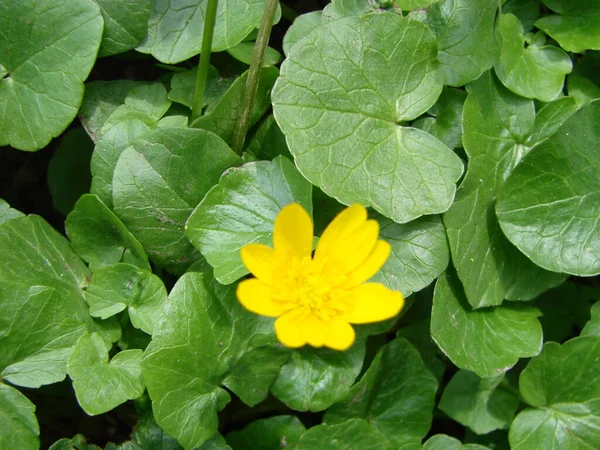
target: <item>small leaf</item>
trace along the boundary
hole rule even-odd
[[[428,8],[427,22],[429,26],[437,36],[439,48],[439,59],[446,76],[446,84],[457,87],[464,85],[476,79],[495,64],[499,55],[499,47],[494,35],[494,23],[498,4],[498,0],[442,0]]]
[[[103,22],[99,8],[93,2],[85,0],[67,0],[57,3],[53,0],[24,0],[16,2],[9,0],[0,0],[0,60],[0,129],[0,146],[8,145],[24,151],[36,151],[46,146],[52,138],[60,135],[76,116],[83,94],[83,82],[87,77],[95,61],[102,34]]]
[[[141,245],[123,224],[103,202],[95,195],[86,194],[81,197],[67,218],[65,225],[73,250],[85,261],[89,263],[90,269],[94,271],[101,267],[108,266],[121,262],[132,264],[144,269],[150,270],[150,266],[144,250]]]
[[[109,361],[109,351],[102,339],[96,332],[92,334],[80,337],[68,361],[68,373],[73,381],[73,385],[78,402],[86,413],[90,415],[96,415],[109,411],[129,399],[139,398],[143,393],[145,388],[142,375],[141,362],[143,354],[142,350],[125,350],[118,353]]]
[[[116,165],[113,183],[114,210],[125,225],[144,247],[151,260],[175,273],[183,273],[188,266],[199,258],[199,254],[184,236],[184,225],[193,210],[212,186],[216,184],[224,170],[242,162],[218,136],[204,130],[168,128],[154,130],[139,138],[122,153]]]
[[[471,372],[460,369],[452,378],[445,388],[438,407],[450,417],[463,425],[468,427],[478,434],[486,434],[495,430],[508,428],[514,417],[519,404],[519,399],[514,395],[502,389],[501,384],[505,376],[502,375],[492,378],[483,379]]]
[[[226,437],[227,442],[233,450],[281,450],[282,448],[293,447],[297,442],[306,429],[297,417],[293,416],[275,416],[265,419],[256,420],[248,424],[243,430],[230,432]]]
[[[193,98],[197,73],[197,66],[192,69],[184,72],[176,73],[172,76],[170,85],[171,89],[168,94],[168,98],[174,102],[182,104],[191,108],[193,102]],[[207,106],[209,110],[225,93],[235,80],[235,77],[227,78],[221,78],[218,72],[213,66],[209,66],[202,107]]]
[[[167,298],[167,292],[160,278],[150,272],[129,264],[120,263],[115,265],[100,268],[94,273],[91,283],[86,292],[86,300],[90,307],[90,316],[105,319],[111,317],[127,308],[129,316],[134,327],[139,328],[151,335],[155,324],[158,319],[163,306]]]
[[[582,336],[592,335],[595,336],[600,336],[600,302],[596,302],[591,309],[591,317],[588,323],[586,324],[581,333]]]
[[[535,356],[542,350],[542,330],[537,318],[540,312],[536,309],[522,304],[511,304],[496,307],[474,310],[468,304],[456,275],[449,270],[437,280],[435,289],[431,320],[431,336],[443,352],[460,368],[474,372],[482,378],[498,376],[515,365],[519,358]]]
[[[344,352],[306,347],[293,352],[290,360],[282,368],[280,374],[270,390],[275,396],[289,407],[297,411],[323,411],[339,400],[348,392],[361,370],[365,353],[365,347],[364,342],[360,342]]]
[[[314,11],[309,13],[303,14],[296,18],[292,24],[288,29],[283,39],[283,53],[287,56],[295,43],[307,35],[311,31],[322,23],[322,11]]]
[[[545,269],[582,276],[592,276],[600,273],[600,191],[598,181],[600,177],[600,160],[597,143],[600,138],[600,101],[595,101],[581,108],[566,121],[555,134],[537,147],[521,162],[507,182],[496,206],[496,211],[503,231],[510,241],[534,262]]]
[[[463,444],[457,439],[444,434],[436,434],[428,439],[423,445],[422,450],[427,450],[489,450],[489,448],[481,445],[475,444]]]
[[[435,37],[424,24],[389,12],[330,21],[312,31],[291,48],[273,92],[274,115],[286,138],[298,169],[307,179],[344,204],[361,203],[400,223],[408,222],[422,215],[443,212],[449,207],[454,196],[455,183],[462,173],[462,164],[459,158],[437,139],[421,130],[398,125],[403,122],[414,119],[431,107],[442,92],[443,75],[436,58],[437,48]],[[348,53],[347,45],[355,50]],[[387,30],[381,34],[374,30]]]
[[[561,93],[564,84],[565,74],[570,73],[572,69],[572,64],[570,58],[562,49],[549,45],[530,44],[527,48],[523,48],[525,40],[523,27],[518,18],[511,14],[501,14],[497,31],[502,42],[500,59],[495,66],[495,71],[502,83],[512,91],[526,98],[535,98],[545,102],[551,101]],[[542,34],[541,39],[545,41]]]
[[[260,243],[271,246],[274,221],[279,211],[288,204],[296,202],[302,205],[311,215],[312,209],[311,186],[297,171],[290,161],[282,157],[277,157],[272,162],[264,161],[249,163],[226,172],[217,185],[209,191],[190,217],[186,226],[186,234],[191,243],[200,250],[209,263],[215,270],[215,277],[220,283],[229,284],[248,273],[241,260],[239,252],[242,247],[250,243]]]
[[[570,97],[574,98],[578,107],[580,107],[592,101],[600,98],[600,87],[590,80],[582,77],[572,75],[567,78],[567,89]]]
[[[269,114],[261,123],[255,133],[250,139],[246,148],[246,151],[254,155],[259,159],[270,160],[280,155],[285,157],[291,160],[292,158],[286,143],[285,137],[279,128],[273,116]]]
[[[239,61],[250,66],[253,51],[255,46],[255,42],[242,42],[227,49],[227,53]],[[263,67],[268,66],[273,66],[277,64],[281,61],[281,54],[276,50],[270,47],[266,47],[264,56]]]
[[[146,450],[150,449],[165,450],[182,450],[182,447],[178,444],[176,440],[168,436],[156,423],[151,413],[141,418],[135,427],[130,441],[125,442],[119,446],[119,450]]]
[[[37,450],[40,445],[39,434],[40,432],[39,427],[35,414],[35,405],[26,397],[16,389],[6,384],[0,383],[0,448],[4,449]]]
[[[543,0],[544,4],[557,14],[544,17],[535,22],[535,26],[543,31],[554,39],[566,50],[571,52],[580,53],[586,50],[600,50],[600,6],[597,2],[585,0]]]
[[[365,374],[340,402],[328,409],[324,419],[327,424],[338,424],[356,417],[365,419],[378,431],[388,438],[395,447],[423,438],[427,433],[431,425],[432,415],[438,383],[432,373],[426,368],[417,351],[409,342],[403,339],[395,339],[380,350]]]
[[[338,424],[331,425],[327,424],[323,424],[312,427],[303,434],[293,450],[312,450],[333,449],[356,450],[391,450],[395,448],[388,440],[384,434],[377,430],[375,426],[362,419],[350,419]]]

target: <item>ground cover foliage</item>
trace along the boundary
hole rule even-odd
[[[600,3],[587,0],[376,0],[286,1],[279,5],[263,66],[249,67],[267,0],[221,0],[217,6],[211,52],[203,48],[208,0],[19,0],[0,0],[0,146],[0,284],[0,449],[108,449],[297,450],[600,449],[600,173]],[[249,274],[238,253],[248,243],[272,244],[274,220],[281,208],[295,201],[312,215],[317,236],[345,205],[363,203],[393,249],[388,262],[372,280],[403,293],[407,304],[396,319],[356,327],[357,341],[347,352],[308,347],[291,350],[277,342],[272,319],[247,312],[236,299],[236,284]],[[202,97],[195,86],[199,71],[207,76]],[[260,75],[251,104],[246,103],[255,74]],[[212,65],[198,68],[199,52]]]

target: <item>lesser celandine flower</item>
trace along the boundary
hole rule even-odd
[[[367,282],[384,264],[390,254],[390,246],[386,241],[378,240],[379,228],[377,221],[367,219],[366,209],[358,204],[348,207],[335,218],[323,233],[312,257],[313,224],[307,212],[299,204],[290,204],[281,210],[275,221],[273,237],[273,248],[259,244],[249,244],[241,249],[242,262],[256,278],[244,280],[238,285],[237,296],[243,306],[254,313],[277,318],[275,328],[278,339],[286,346],[294,348],[309,344],[315,347],[325,346],[338,350],[344,350],[350,347],[355,339],[355,332],[350,324],[360,324],[380,321],[396,316],[404,305],[404,299],[401,293],[391,290],[379,283]]]

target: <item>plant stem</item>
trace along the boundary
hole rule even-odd
[[[216,13],[218,5],[218,0],[208,0],[205,16],[202,42],[200,58],[194,92],[193,98],[191,122],[202,115],[203,99],[206,87],[206,83],[210,64],[210,59],[214,29],[216,20]]]
[[[268,44],[269,39],[277,6],[279,2],[278,0],[267,0],[267,2],[261,22],[253,52],[246,82],[245,93],[242,101],[240,114],[233,137],[232,148],[238,155],[241,155],[247,131],[250,112],[252,108],[258,87],[260,77],[260,73],[263,65],[266,48]]]

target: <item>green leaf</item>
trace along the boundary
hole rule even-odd
[[[141,418],[135,427],[130,441],[125,442],[119,446],[119,450],[146,450],[150,449],[165,450],[182,450],[182,447],[178,444],[176,440],[167,435],[156,423],[151,413]]]
[[[104,31],[98,55],[100,57],[108,56],[122,53],[135,48],[145,36],[147,31],[148,19],[150,15],[150,8],[151,0],[122,0],[118,1],[106,0],[92,0],[99,6],[101,10],[104,21]]]
[[[288,29],[283,39],[283,53],[287,56],[295,43],[311,32],[311,31],[322,23],[322,11],[314,11],[306,14],[303,14],[296,18],[292,24]]]
[[[278,450],[295,445],[306,429],[297,417],[282,415],[253,421],[242,430],[229,433],[226,437],[227,442],[233,450]]]
[[[168,94],[168,98],[174,102],[180,103],[191,108],[197,75],[197,66],[192,69],[179,73],[175,73],[171,79],[170,85],[171,89]],[[218,72],[213,66],[209,66],[202,107],[208,106],[207,110],[211,108],[225,93],[235,80],[235,77],[225,78],[221,78]]]
[[[52,138],[60,135],[75,117],[83,97],[83,82],[87,77],[94,63],[102,35],[103,23],[99,8],[89,0],[66,0],[57,4],[54,0],[0,0],[0,7],[0,86],[0,146],[8,145],[24,151],[35,151],[46,146]]]
[[[152,261],[176,273],[183,273],[188,266],[200,257],[198,252],[187,240],[184,233],[184,225],[193,210],[213,185],[217,183],[224,170],[240,163],[241,159],[217,136],[204,130],[168,128],[155,130],[138,139],[122,153],[116,165],[113,181],[114,212],[143,246]]]
[[[437,346],[431,338],[430,333],[430,321],[428,317],[427,319],[418,321],[407,326],[402,326],[395,336],[408,340],[418,350],[420,355],[428,369],[435,375],[438,382],[441,382],[445,371],[445,366],[439,356],[440,352]]]
[[[208,111],[206,115],[200,117],[191,124],[192,127],[205,129],[211,131],[216,134],[229,144],[231,144],[236,125],[238,120],[244,95],[247,76],[249,72],[244,72],[240,77],[236,79],[213,107]],[[257,92],[253,106],[249,116],[249,126],[254,125],[266,112],[271,106],[270,93],[280,72],[275,67],[266,67],[261,70],[259,83]]]
[[[53,443],[51,447],[47,450],[102,450],[97,446],[92,444],[88,444],[86,439],[82,434],[77,434],[71,439],[63,438]],[[109,445],[105,448],[109,450]]]
[[[543,34],[539,35],[540,44],[536,41],[529,44],[527,48],[523,47],[526,38],[522,24],[517,17],[511,14],[501,14],[497,31],[502,44],[500,54],[500,59],[495,66],[495,71],[502,83],[512,91],[526,98],[535,98],[545,102],[551,101],[562,92],[565,74],[570,73],[572,69],[572,64],[568,55],[560,48],[545,44],[545,38]]]
[[[427,433],[431,425],[432,415],[438,383],[432,373],[426,368],[417,351],[409,342],[403,339],[395,339],[380,350],[365,374],[340,402],[329,408],[323,421],[328,424],[341,423],[349,419],[357,417],[367,420],[378,431],[387,437],[396,448],[411,441],[422,439]]]
[[[307,179],[344,204],[361,203],[400,223],[408,222],[422,215],[443,212],[449,207],[454,197],[455,183],[462,173],[462,164],[459,158],[441,142],[429,134],[415,128],[403,127],[399,123],[414,119],[430,108],[438,98],[443,86],[443,75],[436,58],[437,48],[435,37],[424,24],[404,18],[394,13],[383,13],[330,21],[314,30],[292,47],[273,91],[274,115],[286,138],[299,170]]]
[[[463,144],[469,159],[467,174],[458,190],[454,204],[443,217],[447,232],[453,262],[465,290],[466,298],[473,307],[499,305],[504,299],[525,300],[533,298],[543,291],[560,283],[564,276],[547,272],[536,266],[505,238],[495,216],[494,203],[498,194],[511,171],[529,149],[527,138],[535,127],[534,121],[535,115],[533,102],[517,96],[501,85],[493,74],[489,72],[467,86],[468,96],[463,109]]]
[[[535,21],[540,17],[540,6],[541,0],[503,0],[502,9],[502,13],[509,13],[518,17],[522,24],[525,32],[529,32],[533,29]]]
[[[78,115],[83,126],[93,141],[96,143],[101,136],[101,130],[105,122],[108,118],[122,103],[123,105],[128,92],[136,83],[131,80],[119,80],[115,81],[94,81],[85,84],[85,91],[83,99]]]
[[[170,0],[153,0],[147,34],[136,50],[145,53],[149,53],[163,63],[172,64],[184,61],[200,53],[202,42],[202,33],[204,26],[204,18],[207,2],[203,0],[187,0],[179,1],[175,7]],[[228,49],[243,41],[246,36],[259,25],[265,5],[265,0],[229,0],[225,2],[219,2],[216,15],[216,21],[212,43],[212,51],[216,52]]]
[[[12,219],[13,219],[25,216],[21,212],[15,209],[11,208],[9,204],[4,200],[0,198],[0,224]]]
[[[293,352],[290,360],[282,368],[280,374],[270,390],[275,396],[289,407],[297,411],[323,411],[339,400],[348,392],[361,370],[365,353],[365,342],[358,342],[347,351],[342,352],[325,349],[317,349],[310,347],[306,347]]]
[[[577,106],[580,107],[596,99],[600,99],[600,87],[590,80],[582,77],[572,75],[567,78],[567,89],[570,97],[573,97],[577,103]]]
[[[167,97],[167,92],[163,85],[159,83],[136,85],[128,93],[124,104],[115,109],[105,121],[100,131],[100,138],[97,142],[92,158],[91,169],[93,177],[91,193],[96,194],[108,207],[112,209],[112,189],[113,175],[117,161],[121,153],[139,137],[149,131],[155,129],[159,126],[158,122],[169,108],[171,104]]]
[[[63,140],[50,161],[48,168],[48,184],[55,209],[66,215],[72,211],[76,202],[81,196],[89,191],[91,182],[91,175],[89,167],[93,149],[93,144],[83,128],[76,128],[65,134]]]
[[[293,449],[296,450],[313,450],[332,449],[355,450],[391,450],[395,448],[386,437],[371,424],[365,420],[359,419],[351,419],[335,425],[323,424],[315,426],[306,431]]]
[[[463,444],[457,439],[444,434],[436,434],[428,439],[423,445],[422,449],[425,450],[481,450],[488,449],[490,448],[481,445],[475,444]]]
[[[543,0],[544,4],[558,14],[544,17],[535,22],[535,26],[542,30],[554,39],[566,50],[571,52],[580,53],[586,50],[600,50],[600,4],[586,0]]]
[[[186,226],[186,234],[191,243],[198,248],[209,263],[215,270],[215,277],[220,283],[229,284],[248,273],[241,260],[238,250],[250,243],[260,243],[271,246],[274,221],[281,208],[296,201],[312,214],[311,186],[298,172],[290,161],[283,157],[277,157],[272,162],[264,161],[249,163],[226,172],[217,185],[209,191],[190,217]]]
[[[4,449],[37,450],[40,445],[39,437],[40,429],[35,414],[35,405],[26,397],[16,389],[6,384],[0,383],[0,448]]]
[[[278,126],[273,115],[268,115],[261,123],[254,134],[249,141],[247,146],[246,151],[254,155],[259,159],[270,160],[280,155],[285,157],[291,160],[292,158],[286,143],[285,137]]]
[[[546,104],[537,112],[531,133],[526,140],[525,144],[528,146],[536,146],[554,134],[557,130],[577,109],[577,103],[573,98],[567,97],[562,97]]]
[[[257,392],[262,392],[265,398],[281,367],[288,357],[288,351],[279,348],[273,329],[273,320],[248,313],[237,301],[233,287],[225,287],[217,283],[206,273],[188,273],[181,277],[174,287],[155,327],[152,341],[146,350],[142,365],[148,390],[153,403],[153,411],[158,424],[188,450],[200,445],[216,432],[218,424],[217,413],[230,401],[230,395],[221,386],[222,382],[244,401],[249,398],[256,402]],[[253,357],[258,359],[257,365],[263,376],[255,378],[253,385],[244,385],[240,383],[243,372],[233,379],[236,383],[229,385],[227,378],[240,362],[248,369]],[[263,351],[270,355],[270,359],[258,358]],[[243,358],[251,353],[252,358]]]
[[[438,38],[439,54],[438,58],[445,73],[447,85],[458,87],[466,84],[476,79],[495,64],[499,56],[499,46],[494,34],[494,23],[499,1],[495,0],[443,0],[428,7],[427,23]]]
[[[90,316],[104,319],[113,316],[127,308],[129,316],[134,327],[141,329],[147,333],[152,334],[154,326],[167,299],[167,291],[160,278],[150,272],[129,264],[119,264],[100,268],[94,273],[91,283],[86,292],[85,298],[90,307]]]
[[[123,224],[97,196],[88,194],[82,196],[66,219],[65,227],[73,249],[84,261],[88,262],[92,271],[121,262],[132,264],[144,269],[150,270],[150,266],[144,250],[140,244]]]
[[[141,362],[143,354],[142,350],[125,350],[118,353],[109,361],[109,351],[102,339],[97,333],[84,335],[80,337],[68,361],[68,374],[73,381],[73,385],[77,399],[83,410],[90,415],[101,414],[110,410],[130,399],[139,398],[143,393],[145,388],[142,375]]]
[[[440,0],[392,0],[394,1],[386,0],[375,0],[381,5],[387,3],[393,4],[398,8],[404,11],[410,11],[424,8],[439,1]]]
[[[581,333],[582,336],[592,335],[595,336],[600,336],[600,302],[596,302],[591,309],[591,317],[588,323],[586,324]]]
[[[566,121],[555,134],[533,150],[521,163],[507,181],[496,208],[502,230],[509,240],[535,263],[545,269],[582,276],[592,276],[600,273],[600,192],[598,182],[600,178],[600,156],[597,150],[597,144],[600,137],[600,101],[595,101],[581,108]]]
[[[474,310],[468,304],[456,275],[448,271],[437,280],[435,289],[431,320],[431,336],[438,346],[455,365],[462,369],[469,370],[484,378],[497,376],[514,366],[520,357],[531,357],[538,354],[542,347],[542,328],[537,319],[540,313],[537,309],[519,303]]]
[[[600,436],[597,431],[600,426],[600,366],[596,363],[600,356],[600,339],[596,336],[587,336],[573,339],[562,345],[550,342],[545,344],[543,351],[539,356],[531,360],[519,377],[519,388],[524,400],[532,406],[519,414],[511,426],[509,437],[512,448],[518,450],[538,448],[581,449],[596,449],[600,444]]]
[[[255,46],[255,42],[242,42],[232,47],[227,49],[227,53],[239,61],[245,64],[250,65],[252,54]],[[266,47],[264,56],[263,67],[268,66],[273,66],[277,64],[281,61],[281,54],[276,50],[270,47]]]
[[[450,148],[457,148],[462,146],[461,136],[462,134],[462,117],[463,105],[466,98],[466,93],[461,90],[445,87],[441,95],[438,100],[427,112],[428,116],[423,117],[413,122],[412,126],[423,130],[431,134],[443,142]]]
[[[361,16],[374,11],[375,3],[371,3],[369,0],[332,0],[331,4],[327,5],[323,10],[322,19],[323,23],[332,20],[355,16]]]
[[[452,378],[445,388],[438,407],[451,418],[479,434],[485,434],[498,429],[507,429],[512,421],[519,404],[519,399],[514,395],[502,389],[501,383],[504,378],[504,374],[491,378],[483,379],[471,372],[464,370],[459,370]]]
[[[400,291],[405,297],[426,287],[446,269],[449,261],[449,254],[448,245],[444,228],[440,216],[431,216],[423,217],[406,224],[398,224],[382,216],[375,216],[380,225],[380,238],[386,241],[391,245],[392,251],[390,257],[380,271],[373,277],[371,281],[381,282],[390,289]]]

